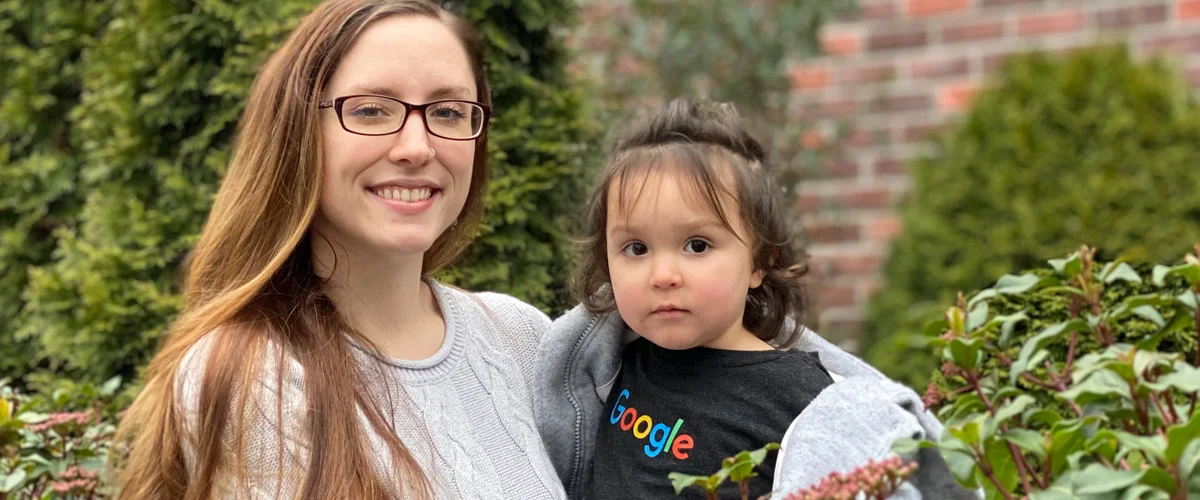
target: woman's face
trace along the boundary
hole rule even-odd
[[[352,252],[394,252],[419,256],[429,249],[440,234],[454,223],[467,198],[472,175],[475,140],[448,140],[427,133],[424,113],[410,112],[400,132],[381,136],[356,135],[343,129],[334,108],[326,108],[321,117],[324,169],[319,207],[312,229]],[[439,20],[418,16],[394,16],[374,22],[359,36],[334,73],[323,100],[358,94],[387,95],[411,104],[421,104],[444,99],[478,100],[475,81],[465,49],[453,32]],[[342,114],[349,123],[352,113],[370,117],[380,116],[379,109],[346,101]]]

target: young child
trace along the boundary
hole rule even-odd
[[[704,476],[719,470],[723,458],[777,441],[783,446],[751,482],[751,499],[770,492],[772,500],[814,484],[831,472],[848,472],[868,461],[892,457],[892,444],[899,438],[939,440],[943,427],[922,405],[919,395],[800,326],[805,300],[800,278],[805,269],[790,236],[784,208],[772,183],[763,147],[749,135],[731,106],[676,100],[618,144],[591,202],[588,233],[575,285],[583,303],[555,321],[539,342],[535,370],[535,414],[537,427],[570,498],[622,499],[677,498],[667,476],[671,471]],[[919,468],[891,499],[982,499],[981,491],[959,488],[937,450],[921,450],[903,457]],[[731,483],[719,493],[721,498],[742,498]],[[683,497],[704,498],[699,489],[689,489]]]
[[[801,253],[793,246],[784,209],[767,168],[763,147],[744,129],[735,111],[727,105],[677,100],[620,143],[591,201],[584,255],[575,281],[584,306],[594,314],[617,310],[625,323],[639,337],[622,350],[620,370],[595,433],[596,447],[589,499],[675,497],[668,473],[707,475],[720,469],[723,458],[781,440],[794,418],[833,380],[813,353],[778,349],[800,336],[800,318],[805,302]],[[768,462],[750,483],[751,499],[771,492],[774,463]],[[727,484],[722,496],[737,496],[737,485]],[[698,489],[683,496],[704,498]]]

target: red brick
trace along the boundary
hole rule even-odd
[[[846,160],[831,160],[823,163],[815,174],[816,177],[823,179],[857,177],[860,171],[859,166],[857,162]]]
[[[837,275],[850,274],[858,275],[873,274],[879,269],[883,259],[882,255],[874,254],[851,255],[839,255],[830,257],[832,272]]]
[[[861,237],[860,229],[858,225],[853,223],[846,224],[832,223],[809,223],[805,225],[805,233],[809,242],[813,244],[817,244],[840,243],[858,241]]]
[[[891,134],[889,130],[885,129],[874,129],[870,130],[864,129],[855,129],[846,137],[846,143],[851,146],[868,146],[873,145],[886,144],[891,142]]]
[[[918,29],[917,30],[892,31],[873,34],[868,38],[867,46],[870,51],[883,51],[922,47],[928,43],[926,31]]]
[[[891,174],[907,174],[906,162],[899,159],[885,158],[876,161],[874,164],[874,172],[877,174],[882,174],[886,175]]]
[[[902,225],[900,217],[893,215],[888,215],[871,220],[867,225],[866,229],[868,238],[875,241],[889,241],[900,233],[902,229]]]
[[[855,306],[859,303],[857,286],[846,284],[837,285],[829,284],[820,286],[818,293],[813,294],[817,306],[822,308]]]
[[[802,120],[814,120],[834,118],[844,118],[852,116],[857,113],[857,101],[849,98],[842,99],[822,100],[811,100],[800,105],[797,111],[798,118]]]
[[[794,211],[801,214],[810,213],[824,208],[826,203],[824,197],[819,195],[809,193],[811,194],[802,194],[798,196],[794,207]]]
[[[1143,43],[1143,49],[1152,54],[1172,53],[1177,54],[1192,52],[1200,52],[1200,34],[1187,35],[1169,36],[1149,40]]]
[[[958,58],[930,60],[913,63],[911,70],[912,77],[918,79],[930,79],[966,75],[969,71],[969,62],[967,58],[963,57]]]
[[[1200,0],[1179,0],[1176,6],[1176,16],[1180,19],[1193,19],[1200,18]]]
[[[1068,10],[1050,13],[1042,13],[1023,16],[1018,20],[1018,32],[1021,36],[1068,32],[1082,29],[1084,22],[1084,13],[1080,10]]]
[[[822,49],[826,54],[839,55],[847,55],[857,53],[861,48],[861,38],[857,33],[842,31],[828,31],[822,34],[821,39]]]
[[[906,127],[903,132],[903,138],[905,142],[918,142],[928,139],[931,133],[936,132],[942,125],[932,124],[930,125],[914,125]]]
[[[907,0],[907,14],[913,17],[926,16],[967,10],[970,4],[969,0]]]
[[[817,116],[821,118],[843,118],[851,116],[857,113],[858,109],[857,101],[853,99],[838,99],[821,103],[814,110]]]
[[[841,72],[838,79],[839,83],[854,84],[872,83],[891,80],[895,78],[896,74],[896,68],[892,63],[865,65],[846,70]]]
[[[965,82],[953,84],[945,85],[940,88],[938,92],[938,108],[943,111],[950,112],[959,112],[968,107],[979,87],[978,83],[972,82]]]
[[[840,208],[855,209],[875,209],[888,207],[892,203],[894,192],[886,187],[865,187],[841,193],[835,196],[836,206]]]
[[[790,79],[792,88],[804,90],[819,89],[828,85],[830,80],[829,70],[822,66],[797,66],[790,71]]]
[[[1045,0],[980,0],[980,7],[984,8],[999,7],[1003,7],[1019,5],[1037,4],[1044,3]]]
[[[1095,24],[1102,29],[1124,29],[1140,25],[1159,23],[1167,20],[1168,9],[1166,3],[1156,3],[1158,4],[1105,10],[1095,13]]]
[[[860,3],[859,13],[859,17],[864,20],[871,20],[888,19],[893,18],[896,14],[894,0],[877,0],[875,1],[864,1]]]
[[[963,41],[972,41],[998,38],[1004,35],[1005,29],[1003,21],[994,20],[992,21],[972,22],[950,26],[944,29],[942,36],[942,40],[947,43],[951,43]]]
[[[886,95],[877,97],[871,100],[869,105],[869,109],[874,112],[902,112],[924,110],[930,109],[932,104],[929,96],[921,94],[910,94],[908,95]]]

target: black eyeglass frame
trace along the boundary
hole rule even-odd
[[[334,108],[340,124],[345,131],[353,134],[365,136],[383,136],[398,133],[407,123],[409,117],[415,109],[422,117],[422,122],[427,132],[432,135],[443,139],[460,141],[475,140],[484,134],[489,124],[491,115],[491,107],[485,104],[475,101],[455,99],[447,99],[437,100],[422,104],[412,104],[390,96],[367,94],[358,94],[338,97],[332,100],[323,101],[318,104],[318,109]],[[390,132],[372,134],[353,131],[345,125],[342,109],[345,100],[362,97],[381,98],[400,103],[406,108],[399,126]],[[426,108],[443,103],[463,103],[477,106],[481,108],[484,114],[480,130],[471,137],[463,138],[446,137],[435,132],[430,128],[426,114]]]

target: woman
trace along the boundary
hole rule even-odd
[[[559,498],[564,495],[533,424],[530,390],[535,347],[549,320],[534,308],[504,295],[467,293],[437,283],[428,276],[451,261],[467,244],[481,213],[490,97],[478,38],[462,20],[423,0],[329,0],[309,14],[261,70],[248,101],[233,159],[186,271],[185,309],[147,370],[145,388],[125,417],[122,430],[132,441],[132,452],[121,468],[122,498]]]

